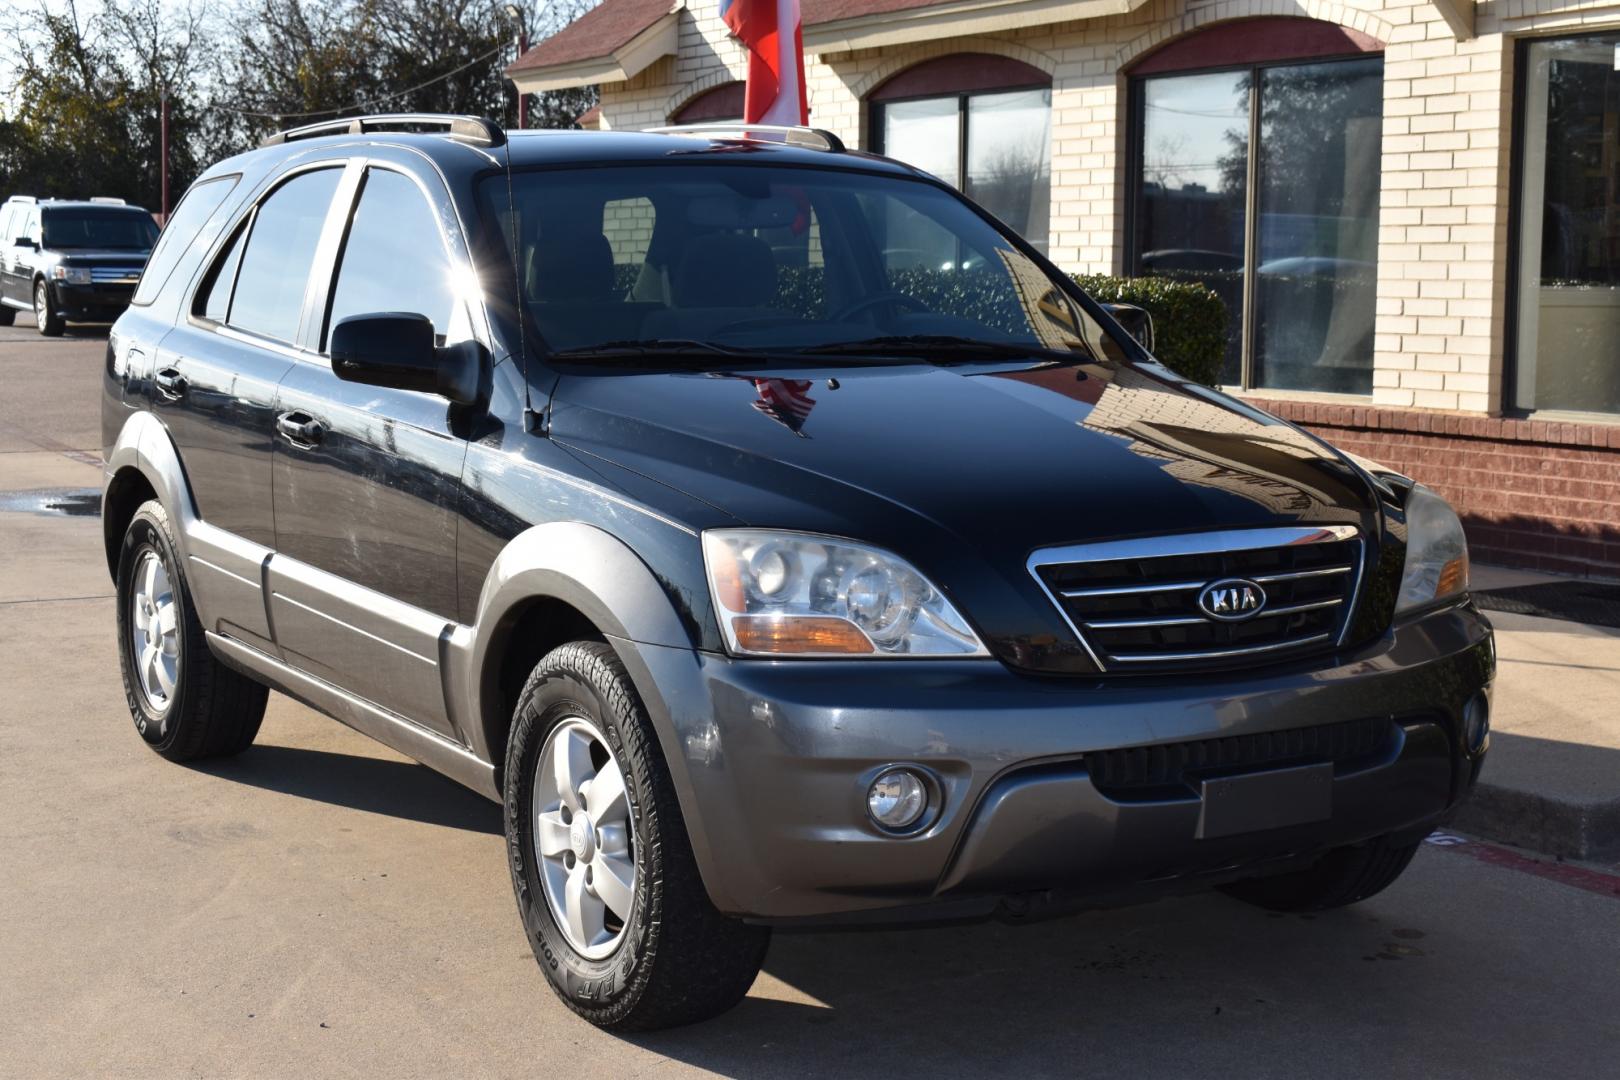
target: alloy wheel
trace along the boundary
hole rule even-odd
[[[179,652],[178,607],[170,576],[156,551],[149,549],[141,554],[134,573],[130,601],[130,645],[133,665],[143,694],[152,710],[161,715],[160,732],[166,731],[168,710],[175,694],[179,676]]]
[[[585,718],[573,715],[560,721],[548,737],[534,774],[535,845],[543,891],[557,925],[572,947],[587,959],[601,959],[615,952],[629,924],[636,896],[635,836],[623,773],[599,730]]]

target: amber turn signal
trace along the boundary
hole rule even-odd
[[[1469,563],[1467,552],[1447,562],[1442,568],[1438,577],[1436,597],[1443,597],[1462,591],[1467,588]]]
[[[874,650],[872,643],[861,630],[845,620],[837,618],[800,616],[788,618],[743,616],[732,618],[732,627],[736,643],[747,651],[788,654],[832,653],[837,654],[871,654]]]

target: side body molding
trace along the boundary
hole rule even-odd
[[[605,530],[584,523],[563,521],[535,525],[516,535],[500,552],[482,583],[475,627],[457,626],[450,635],[449,650],[464,662],[447,664],[447,673],[457,669],[465,673],[464,685],[449,687],[451,702],[465,703],[467,714],[456,718],[469,739],[473,752],[486,761],[496,762],[505,748],[490,745],[489,732],[508,718],[492,715],[499,707],[500,646],[529,603],[537,598],[557,599],[577,609],[611,638],[691,649],[695,645],[663,585],[631,548]],[[637,684],[644,698],[656,690]]]

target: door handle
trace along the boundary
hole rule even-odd
[[[287,440],[295,445],[307,447],[320,443],[324,430],[323,425],[308,414],[301,411],[292,411],[280,415],[277,419],[277,429]]]
[[[162,395],[172,400],[180,398],[186,392],[187,381],[175,367],[167,367],[154,374],[153,378],[154,384]]]

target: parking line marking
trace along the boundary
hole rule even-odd
[[[1437,832],[1426,839],[1427,844],[1467,856],[1483,863],[1525,873],[1616,900],[1620,900],[1620,874],[1609,873],[1563,862],[1544,861],[1526,856],[1508,848],[1485,842],[1472,841],[1454,834]]]

